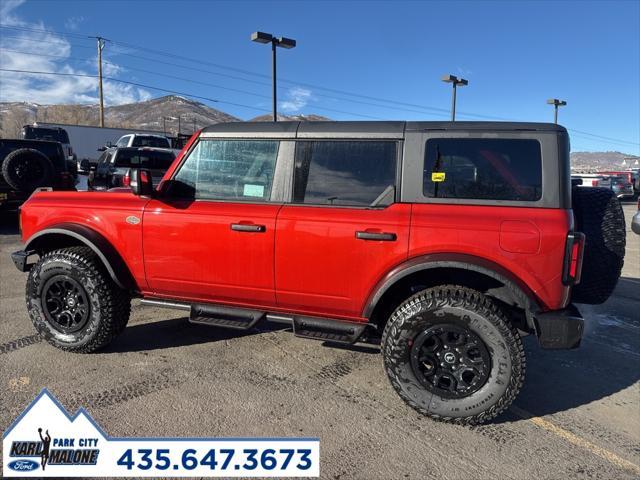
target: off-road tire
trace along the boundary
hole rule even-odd
[[[53,251],[44,255],[30,270],[26,288],[26,302],[30,317],[37,331],[52,345],[63,350],[75,352],[87,353],[95,351],[107,345],[125,329],[130,315],[130,296],[128,292],[118,287],[113,281],[93,251],[87,247],[71,247]],[[81,330],[71,333],[64,333],[55,328],[45,315],[42,302],[43,288],[48,280],[58,275],[66,275],[83,287],[89,302],[89,318]]]
[[[407,299],[394,311],[385,327],[381,342],[384,366],[392,386],[407,404],[422,414],[438,421],[471,425],[485,422],[495,417],[508,408],[518,394],[524,382],[526,362],[520,335],[498,307],[489,299],[478,291],[456,285],[445,285],[424,290]],[[444,398],[424,387],[417,378],[411,366],[410,353],[414,339],[425,330],[440,323],[439,316],[446,312],[448,320],[454,317],[457,325],[469,330],[484,342],[489,352],[491,363],[489,377],[479,390],[463,398]]]
[[[594,187],[577,187],[572,190],[572,199],[573,209],[576,221],[576,229],[586,235],[581,279],[579,284],[572,288],[572,301],[579,303],[594,304],[600,304],[606,301],[612,293],[621,274],[624,260],[626,238],[624,212],[619,201],[610,189]]]
[[[54,168],[49,158],[41,152],[37,150],[28,148],[23,148],[11,152],[7,155],[2,163],[2,174],[7,184],[16,190],[29,193],[39,187],[47,186],[51,186],[54,178]]]

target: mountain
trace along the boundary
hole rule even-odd
[[[302,115],[287,115],[277,114],[278,121],[331,121],[332,119],[319,115],[312,114],[308,115],[300,114]],[[272,121],[274,115],[270,114],[265,114],[253,118],[248,121],[263,122],[268,121]]]
[[[178,129],[178,116],[182,117],[180,128],[183,133],[192,133],[195,124],[196,129],[210,124],[241,120],[236,117],[193,100],[175,95],[170,95],[141,102],[105,107],[105,126],[110,127],[136,128],[163,131],[165,122],[168,133],[176,133]],[[16,138],[20,133],[22,126],[36,121],[43,122],[88,125],[99,125],[99,105],[42,105],[24,102],[0,103],[0,138]],[[164,120],[163,117],[172,117]]]
[[[640,168],[640,157],[627,154],[617,151],[607,151],[605,152],[572,152],[570,156],[571,160],[571,165],[572,171],[581,171],[585,172],[594,171],[619,170],[629,168]],[[627,164],[623,167],[623,161]]]

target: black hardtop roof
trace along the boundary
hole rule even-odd
[[[303,138],[305,137],[334,135],[344,137],[361,134],[386,135],[393,137],[401,136],[407,131],[443,130],[456,131],[480,130],[503,131],[538,131],[567,132],[563,126],[551,123],[523,122],[452,121],[280,121],[278,122],[230,122],[214,124],[203,129],[202,134],[233,135],[250,136],[254,134]]]

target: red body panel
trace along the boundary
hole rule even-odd
[[[567,288],[561,283],[561,276],[566,238],[572,223],[571,210],[485,206],[414,204],[409,249],[409,257],[432,253],[459,253],[481,257],[500,265],[524,282],[536,295],[545,309],[557,309],[566,306],[568,294]]]
[[[273,263],[276,215],[281,205],[267,204],[233,203],[206,201],[167,203],[153,199],[147,206],[143,218],[145,267],[149,287],[154,294],[175,297],[189,297],[212,301],[240,302],[257,305],[275,305]],[[240,232],[231,229],[231,224],[252,224],[265,226],[265,232]]]
[[[90,228],[105,237],[118,251],[127,265],[140,290],[145,289],[146,285],[143,260],[142,243],[142,223],[132,224],[126,221],[127,217],[132,216],[142,219],[142,212],[149,199],[135,196],[129,192],[37,192],[21,208],[22,240],[26,241],[34,234],[42,230],[64,223],[75,223]]]
[[[410,204],[395,204],[383,210],[297,206],[284,206],[278,215],[275,258],[277,301],[279,307],[291,310],[315,310],[329,316],[344,316],[361,320],[364,303],[371,288],[393,266],[406,260],[409,242]],[[397,241],[381,241],[361,240],[356,238],[356,231],[388,232],[397,234]]]

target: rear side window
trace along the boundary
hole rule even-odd
[[[306,204],[352,206],[368,206],[389,189],[394,187],[396,175],[396,143],[392,141],[299,141],[296,146],[294,188],[294,202]]]
[[[427,140],[425,154],[423,194],[427,197],[434,198],[503,200],[522,201],[535,201],[541,199],[542,189],[542,166],[540,142],[530,139],[443,138]]]
[[[147,147],[166,148],[170,148],[170,144],[167,138],[165,138],[154,136],[135,136],[132,143],[131,147]]]
[[[204,140],[199,142],[182,165],[175,176],[171,185],[170,195],[183,198],[233,200],[258,201],[268,201],[270,197],[279,145],[279,141],[255,140]]]

